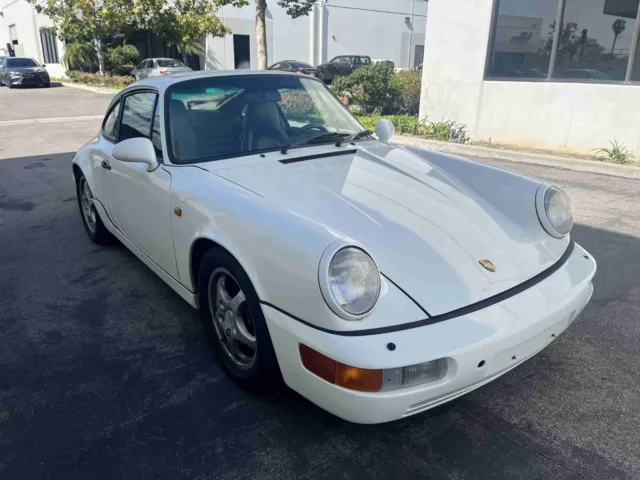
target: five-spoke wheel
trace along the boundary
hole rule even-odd
[[[217,268],[210,277],[208,291],[210,312],[215,330],[225,352],[236,365],[243,369],[251,368],[255,362],[256,356],[256,344],[255,327],[245,295],[235,278],[225,268]]]
[[[212,247],[204,256],[197,267],[198,275],[198,290],[200,294],[200,305],[205,329],[213,349],[231,378],[244,387],[266,393],[280,390],[283,383],[271,338],[257,294],[247,274],[235,258],[220,247]]]

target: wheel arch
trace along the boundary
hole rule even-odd
[[[209,236],[200,236],[193,241],[191,245],[189,260],[191,282],[195,293],[198,293],[198,279],[202,262],[206,254],[212,249],[216,249],[225,252],[237,262],[246,274],[251,282],[257,294],[261,299],[262,289],[256,277],[258,275],[250,268],[248,268],[247,262],[243,260],[242,255],[229,249],[219,241],[213,239]]]

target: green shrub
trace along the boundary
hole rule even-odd
[[[635,155],[624,146],[621,145],[615,140],[610,143],[612,148],[600,148],[595,150],[596,155],[596,159],[613,163],[622,164],[626,164],[633,163],[635,159]]]
[[[422,72],[417,70],[406,70],[395,73],[395,80],[399,96],[396,106],[396,112],[401,114],[418,115],[420,104],[421,86]]]
[[[66,45],[64,54],[62,58],[63,63],[71,70],[90,71],[95,71],[98,67],[98,63],[96,51],[90,43],[84,42],[77,42]]]
[[[333,83],[333,89],[336,95],[350,97],[352,103],[358,105],[364,113],[370,114],[375,113],[385,113],[393,111],[393,106],[397,102],[399,95],[397,84],[394,80],[394,70],[391,62],[381,62],[376,64],[359,68],[349,76],[336,79]]]
[[[135,62],[140,55],[138,50],[134,45],[126,44],[109,49],[106,54],[105,59],[105,64],[107,71],[116,75],[129,75],[131,71],[135,68]]]
[[[390,121],[394,126],[396,133],[401,134],[416,135],[443,141],[459,143],[466,143],[468,139],[464,125],[458,124],[450,120],[446,120],[437,122],[431,122],[427,120],[419,120],[418,116],[402,115],[387,115],[381,116],[375,115],[371,116],[357,115],[357,118],[364,128],[375,132],[375,125],[380,118],[384,118]]]

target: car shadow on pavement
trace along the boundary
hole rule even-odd
[[[209,347],[199,315],[123,246],[101,247],[90,243],[81,224],[71,173],[71,153],[0,161],[0,478],[170,478],[328,478],[425,478],[444,479],[517,478],[638,478],[640,457],[636,447],[640,421],[634,414],[640,394],[640,328],[637,319],[640,312],[640,243],[639,238],[577,224],[572,237],[593,254],[599,265],[593,300],[569,330],[540,354],[498,380],[458,400],[403,420],[381,425],[357,425],[340,420],[290,391],[263,398],[238,388],[226,376]]]

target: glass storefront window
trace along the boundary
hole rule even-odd
[[[638,1],[635,0],[635,6],[631,10],[622,8],[629,1],[593,0],[566,0],[563,23],[559,43],[555,71],[553,77],[586,81],[604,82],[609,81],[620,82],[624,81],[633,37]]]
[[[558,0],[499,0],[497,16],[492,47],[488,76],[494,78],[545,79],[548,73],[551,55],[553,30],[558,8]]]
[[[634,38],[640,0],[495,0],[493,32],[487,62],[487,79],[568,81],[606,83],[621,83],[628,79],[634,82],[640,82],[640,47],[636,49],[639,39]],[[562,19],[556,39],[556,19],[560,10]],[[634,47],[636,51],[631,71],[627,72]]]

